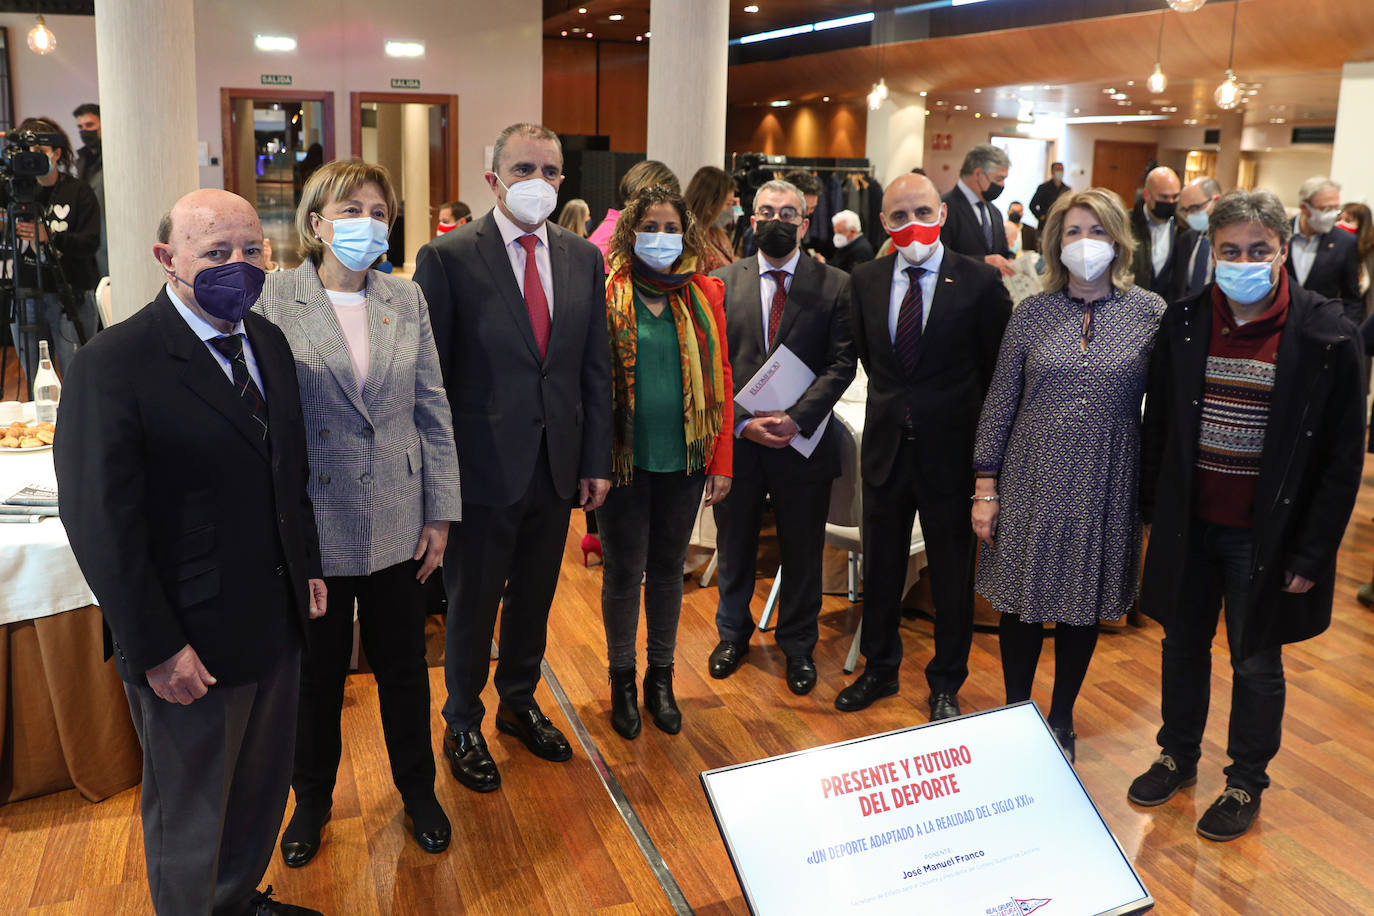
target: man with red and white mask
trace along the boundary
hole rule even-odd
[[[906,173],[891,183],[883,195],[882,223],[893,240],[894,253],[855,267],[852,274],[855,344],[868,376],[868,394],[862,451],[865,594],[861,646],[866,666],[858,679],[838,694],[835,704],[841,711],[856,711],[897,692],[903,641],[898,633],[912,527],[919,511],[925,538],[935,613],[935,654],[926,667],[931,721],[960,715],[956,693],[966,678],[972,634],[975,539],[967,520],[973,484],[973,450],[976,427],[1012,305],[997,268],[943,247],[939,236],[948,212],[934,184],[925,176]]]

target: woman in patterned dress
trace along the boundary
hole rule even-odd
[[[1103,188],[1062,194],[1047,217],[1041,243],[1049,273],[1044,292],[1025,299],[1012,315],[977,431],[972,526],[983,544],[975,586],[1001,614],[999,638],[1007,703],[1029,700],[1046,622],[1055,622],[1055,681],[1048,723],[1071,762],[1074,758],[1073,707],[1096,645],[1098,620],[1117,620],[1131,608],[1137,593],[1142,534],[1136,495],[1140,466],[1140,417],[1150,353],[1165,303],[1158,295],[1133,285],[1130,265],[1134,242],[1120,198]]]

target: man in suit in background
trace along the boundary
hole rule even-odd
[[[1023,252],[1039,252],[1039,234],[1036,228],[1023,223],[1024,211],[1023,205],[1018,201],[1014,201],[1008,206],[1007,219],[1007,232],[1009,245],[1015,240],[1014,253],[1018,255]]]
[[[1347,318],[1358,327],[1363,321],[1363,298],[1359,290],[1359,258],[1357,237],[1335,226],[1341,211],[1340,185],[1322,175],[1305,180],[1299,191],[1300,211],[1294,222],[1294,231],[1286,264],[1289,275],[1305,288],[1327,298],[1343,300]]]
[[[1064,172],[1064,163],[1056,162],[1051,165],[1051,178],[1038,186],[1031,199],[1030,210],[1039,225],[1043,225],[1050,209],[1059,196],[1072,189],[1063,182]]]
[[[1011,163],[1006,151],[990,144],[979,144],[967,153],[962,165],[958,184],[942,197],[947,215],[941,231],[941,240],[945,248],[992,265],[1008,277],[1015,272],[1010,262],[1012,254],[1006,241],[1002,213],[992,202],[1002,193]]]
[[[850,289],[848,275],[803,255],[798,246],[808,227],[802,191],[786,181],[769,181],[755,195],[753,223],[760,252],[714,272],[726,283],[727,339],[738,394],[779,346],[785,346],[816,375],[804,394],[787,410],[752,416],[737,405],[733,487],[729,498],[715,506],[719,560],[717,627],[720,641],[708,659],[712,678],[727,678],[743,662],[755,625],[749,605],[754,594],[759,530],[766,496],[772,496],[781,553],[782,580],[776,638],[785,655],[787,686],[797,695],[809,693],[818,679],[812,653],[818,637],[817,620],[821,603],[821,565],[831,485],[840,472],[839,443],[833,423],[828,424],[809,458],[790,445],[796,436],[814,436],[854,377],[855,359],[849,327]]]
[[[1011,299],[996,269],[944,247],[939,236],[949,210],[932,182],[924,176],[902,175],[886,188],[883,201],[883,222],[894,243],[895,253],[858,267],[853,274],[855,342],[869,379],[862,454],[865,591],[861,648],[866,660],[863,674],[836,697],[836,709],[854,712],[898,691],[898,672],[903,649],[899,628],[912,525],[919,510],[925,539],[935,611],[935,653],[926,668],[931,722],[959,715],[957,692],[966,678],[973,629],[975,540],[968,522],[975,433],[984,398],[996,364],[1001,339],[1011,313]]]
[[[307,491],[307,452],[294,361],[283,333],[261,316],[248,313],[263,285],[262,229],[250,203],[226,191],[208,188],[184,196],[163,220],[154,250],[169,283],[146,308],[98,335],[75,355],[66,376],[55,453],[61,516],[81,569],[97,596],[107,627],[107,650],[114,655],[144,752],[142,815],[148,877],[154,910],[160,915],[315,913],[280,903],[255,890],[271,858],[287,800],[292,766],[301,649],[307,619],[324,615],[326,599],[314,517]]]
[[[862,232],[861,221],[857,213],[851,210],[843,210],[832,217],[834,251],[827,264],[849,273],[855,265],[874,259],[875,253],[872,244]]]
[[[1131,209],[1131,225],[1136,244],[1132,265],[1136,284],[1168,299],[1174,280],[1174,253],[1180,229],[1174,218],[1181,192],[1181,185],[1177,175],[1171,168],[1160,166],[1147,173],[1144,186],[1143,199]]]
[[[518,737],[532,753],[546,760],[567,761],[573,752],[566,738],[541,711],[534,697],[546,642],[547,619],[557,584],[571,508],[596,509],[609,489],[611,437],[610,371],[602,258],[594,245],[547,221],[563,178],[563,155],[557,135],[541,126],[520,122],[500,132],[486,179],[498,202],[483,218],[445,234],[419,251],[415,279],[425,293],[453,418],[459,462],[464,471],[464,521],[450,537],[443,569],[449,597],[445,676],[447,685],[445,753],[456,780],[476,792],[497,790],[501,778],[480,731],[486,709],[480,697],[488,678],[490,648],[498,607],[502,607],[499,660],[494,679],[500,701],[495,718],[497,730]]]
[[[1171,303],[1198,294],[1213,278],[1215,262],[1207,232],[1212,208],[1221,195],[1220,184],[1210,176],[1197,177],[1182,189],[1178,203],[1178,214],[1188,226],[1177,235],[1172,272],[1172,287],[1165,299]]]

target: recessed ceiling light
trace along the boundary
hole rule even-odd
[[[651,38],[651,31],[647,31],[643,34],[645,38]]]
[[[993,118],[997,118],[999,117],[998,113],[994,112],[989,115]]]
[[[1123,92],[1116,92],[1118,93],[1113,93],[1110,97],[1115,100],[1123,100],[1128,98],[1127,94]]]
[[[751,4],[744,7],[743,10],[746,13],[757,13],[759,10],[759,6]]]
[[[561,30],[560,35],[563,37],[567,37],[569,34],[568,30]]]
[[[585,37],[589,39],[594,38],[594,33],[590,31],[586,32]]]
[[[425,43],[421,41],[408,41],[386,40],[385,45],[386,56],[404,58],[419,58],[425,56]]]
[[[822,99],[823,102],[828,102],[830,101],[830,97],[828,96],[823,96]]]
[[[1074,108],[1072,112],[1076,115],[1080,113],[1080,109],[1078,108]]]
[[[609,21],[616,22],[622,21],[624,18],[623,14],[611,14],[608,18]]]
[[[1025,92],[1034,91],[1034,85],[1024,85],[1019,87],[1019,91]]]
[[[1136,84],[1134,80],[1128,80],[1127,85],[1128,87],[1132,87]]]
[[[587,13],[587,9],[584,7],[582,7],[578,9],[578,13],[581,14],[585,15]]]
[[[642,42],[643,40],[643,35],[636,35],[635,40],[637,42]]]
[[[791,105],[791,100],[774,100],[769,102],[770,107],[780,108],[783,107],[787,107]]]
[[[923,90],[924,91],[920,91],[919,96],[925,98],[923,97],[927,97],[928,93],[928,92]]]
[[[976,94],[981,94],[982,90],[981,88],[976,88],[972,91]]]
[[[980,118],[982,117],[982,113],[977,111],[974,115],[975,118]]]
[[[254,40],[255,47],[260,51],[269,52],[288,52],[295,51],[297,47],[297,39],[292,36],[285,36],[257,34]]]

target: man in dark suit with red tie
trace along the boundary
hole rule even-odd
[[[840,473],[839,443],[833,422],[828,424],[809,457],[791,446],[794,437],[815,435],[855,375],[855,359],[849,326],[850,286],[847,274],[804,255],[798,246],[807,229],[805,197],[797,187],[784,181],[769,181],[756,192],[752,222],[760,252],[754,257],[742,258],[714,273],[725,281],[727,335],[736,395],[780,346],[785,346],[816,376],[801,397],[787,410],[752,416],[737,404],[733,486],[729,498],[715,506],[719,572],[716,624],[720,641],[708,659],[710,675],[726,678],[742,663],[755,627],[750,607],[754,592],[759,531],[766,497],[771,496],[777,524],[782,571],[776,639],[786,658],[786,681],[794,694],[809,694],[818,678],[812,653],[818,637],[817,620],[821,603],[821,565],[831,484]]]
[[[899,627],[911,533],[918,510],[924,534],[935,614],[935,653],[926,668],[931,721],[959,715],[957,692],[966,678],[972,637],[975,540],[968,520],[975,433],[984,398],[995,367],[1001,339],[1011,313],[1011,299],[996,269],[943,246],[940,233],[949,209],[927,177],[904,174],[886,188],[883,200],[883,222],[896,248],[893,254],[854,268],[854,339],[869,380],[862,450],[864,582],[862,647],[866,666],[859,678],[836,697],[836,708],[854,712],[898,691],[898,672],[903,650]]]
[[[542,126],[522,123],[503,129],[494,146],[492,169],[484,175],[498,202],[486,216],[449,232],[420,250],[415,277],[425,294],[452,413],[459,460],[464,470],[464,519],[449,540],[443,569],[449,600],[446,654],[445,752],[456,780],[476,792],[497,790],[501,778],[480,731],[485,709],[480,697],[488,678],[490,643],[499,606],[502,620],[495,683],[500,700],[495,719],[497,730],[518,737],[533,754],[551,761],[567,761],[573,752],[566,738],[540,709],[534,697],[572,507],[596,509],[609,489],[611,438],[610,370],[602,260],[596,247],[548,221],[563,177],[563,154],[556,134]]]

